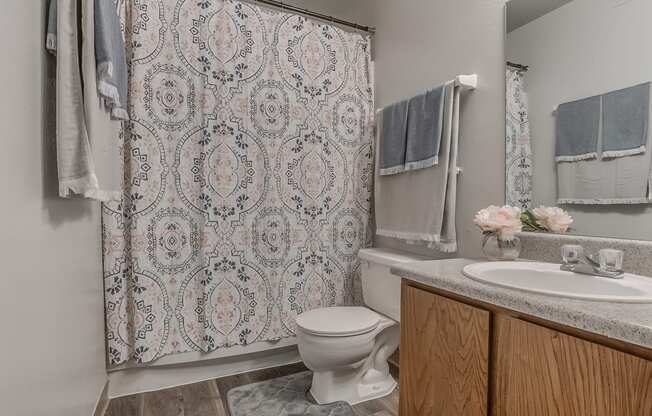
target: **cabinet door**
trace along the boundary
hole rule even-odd
[[[488,384],[489,328],[490,316],[489,312],[482,310],[403,284],[402,299],[400,361],[400,416],[487,416]]]
[[[652,363],[634,356],[517,319],[502,315],[497,315],[494,322],[495,333],[493,354],[492,407],[494,416],[537,415],[589,416],[652,416]]]

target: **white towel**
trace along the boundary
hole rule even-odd
[[[457,251],[456,230],[455,226],[458,140],[459,130],[459,89],[455,88],[454,82],[448,82],[445,87],[446,93],[444,107],[444,121],[438,165],[428,168],[404,173],[400,175],[380,176],[376,167],[375,182],[375,203],[376,235],[401,239],[411,243],[425,242],[429,247],[448,253]],[[376,113],[377,144],[379,141],[379,134],[382,130],[382,109]],[[379,150],[377,157],[377,162],[382,156]]]
[[[642,154],[605,160],[590,160],[557,164],[558,184],[558,204],[605,205],[628,204],[647,204],[651,202],[650,193],[652,182],[650,170],[652,163],[652,151]]]
[[[121,196],[122,176],[119,140],[120,122],[111,120],[97,92],[95,56],[93,30],[94,20],[93,16],[94,0],[58,0],[57,15],[57,152],[59,191],[60,197],[83,197],[102,201],[119,200]],[[78,16],[81,7],[82,24],[80,29]],[[80,52],[79,42],[80,35],[83,40]]]

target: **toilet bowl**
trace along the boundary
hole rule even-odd
[[[296,320],[296,330],[299,352],[306,367],[313,371],[313,378],[310,392],[315,400],[321,404],[344,400],[352,405],[388,395],[395,389],[397,383],[390,374],[387,360],[398,347],[400,339],[400,278],[390,273],[391,266],[397,263],[425,260],[425,258],[383,249],[363,249],[359,254],[362,264],[362,290],[365,306],[319,308],[300,314]]]

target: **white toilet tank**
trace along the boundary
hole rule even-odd
[[[361,260],[361,272],[362,292],[365,305],[372,309],[397,321],[400,321],[401,278],[390,273],[390,269],[394,264],[418,261],[429,260],[427,257],[386,249],[375,248],[361,249],[358,256]]]

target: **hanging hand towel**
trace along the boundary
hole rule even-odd
[[[57,130],[57,159],[60,196],[66,198],[79,196],[102,201],[120,200],[122,179],[118,137],[120,126],[119,121],[105,126],[99,124],[109,119],[94,86],[95,78],[94,46],[92,41],[93,15],[93,0],[83,0],[79,11],[80,4],[79,0],[57,0],[57,99],[56,108]],[[80,53],[80,36],[78,14],[82,15],[83,37],[82,48],[84,53]]]
[[[381,135],[381,139],[379,143],[379,151],[380,157],[379,161],[380,171],[380,175],[392,175],[403,172],[405,168],[405,159],[407,140],[408,100],[391,105],[382,110],[382,117],[384,121],[380,130]]]
[[[401,239],[411,243],[424,242],[430,247],[446,252],[455,252],[457,248],[455,222],[455,213],[457,174],[457,150],[459,115],[459,90],[454,87],[454,82],[449,82],[444,89],[444,104],[443,129],[438,166],[404,173],[400,175],[381,176],[378,168],[375,179],[375,212],[377,235]],[[382,142],[381,134],[384,130],[384,112],[378,111],[377,116],[377,141]]]
[[[405,171],[414,170],[431,167],[438,163],[442,132],[444,103],[444,86],[442,86],[413,98],[409,101],[407,131],[407,138],[405,167]]]
[[[650,203],[652,152],[645,152],[625,157],[607,158],[581,161],[574,163],[557,163],[558,187],[558,204],[606,205],[623,204],[645,204]],[[649,131],[646,130],[645,139],[642,143],[642,147],[649,146]],[[648,93],[648,105],[640,105],[646,108],[649,114],[650,109]]]
[[[603,131],[602,158],[611,158],[629,156],[644,153],[646,149],[645,145],[647,141],[649,120],[650,83],[646,83],[606,94],[603,97]]]
[[[111,116],[110,112],[115,111],[117,107],[109,107],[99,94],[98,80],[97,55],[96,47],[98,43],[94,36],[99,32],[96,27],[97,19],[95,15],[97,8],[97,3],[113,3],[113,1],[95,0],[84,0],[82,29],[84,36],[82,52],[82,74],[84,81],[84,101],[86,126],[92,149],[96,175],[102,188],[99,199],[118,201],[122,198],[123,166],[123,161],[121,145],[121,132],[123,125],[121,117]]]
[[[600,130],[601,100],[601,96],[597,96],[559,105],[557,112],[557,129],[556,156],[555,160],[558,162],[570,162],[597,158],[599,130]]]
[[[104,98],[106,105],[111,111],[111,116],[117,119],[125,120],[129,119],[127,110],[128,74],[125,52],[125,46],[121,30],[119,17],[113,0],[94,0],[94,30],[95,56],[97,68],[97,87],[99,92]]]

